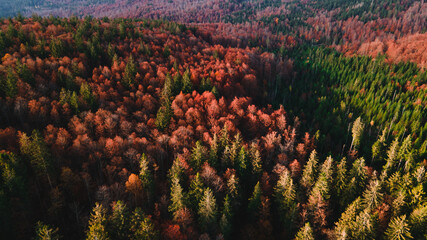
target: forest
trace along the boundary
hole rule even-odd
[[[27,10],[0,21],[0,239],[104,239],[293,239],[297,240],[324,239],[427,239],[427,52],[427,4],[422,1],[354,1],[330,0],[310,2],[264,0],[260,1],[125,1],[82,1],[71,9],[72,1],[60,1],[56,4],[48,0],[38,3],[37,11],[22,3]]]

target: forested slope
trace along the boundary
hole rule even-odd
[[[419,239],[426,238],[427,211],[426,194],[426,72],[413,63],[391,63],[382,57],[349,57],[328,48],[296,45],[293,38],[286,39],[290,44],[272,53],[262,52],[260,47],[233,48],[225,37],[221,46],[209,30],[163,21],[146,20],[38,17],[28,18],[1,20],[0,29],[0,112],[0,201],[1,237],[19,239],[163,239]]]

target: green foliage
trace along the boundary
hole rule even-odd
[[[57,240],[61,239],[61,238],[58,233],[58,228],[53,229],[53,228],[41,222],[37,222],[36,229],[36,240]]]
[[[130,229],[132,233],[130,239],[135,240],[154,240],[159,239],[159,232],[156,230],[154,225],[152,221],[149,217],[145,217],[140,209],[136,208],[131,218],[131,225]]]
[[[31,166],[34,171],[39,178],[43,178],[45,176],[49,183],[52,188],[52,184],[50,176],[54,169],[54,168],[49,150],[41,135],[37,130],[33,130],[31,137],[28,137],[26,133],[22,133],[19,140],[21,154],[30,161]]]
[[[51,54],[54,58],[58,58],[63,57],[66,52],[66,47],[62,39],[52,37],[51,40],[49,47],[50,47]]]
[[[298,232],[296,236],[295,240],[314,240],[314,234],[312,229],[310,225],[311,224],[307,222]]]
[[[290,174],[289,170],[285,169],[281,174],[276,186],[274,189],[274,193],[275,199],[278,209],[278,213],[281,220],[282,224],[289,232],[294,228],[295,220],[297,212],[296,192],[294,184]]]
[[[187,69],[184,74],[182,78],[182,92],[185,93],[191,93],[193,91],[193,87],[192,82],[190,78],[190,73],[189,69]]]
[[[206,150],[202,145],[200,141],[197,141],[192,151],[191,161],[191,165],[195,171],[198,171],[204,162],[206,158],[205,155]]]
[[[24,64],[19,61],[17,61],[16,66],[16,71],[19,77],[20,78],[25,82],[26,82],[32,86],[34,87],[35,85],[35,79],[32,73],[25,64]]]
[[[173,177],[175,178],[172,178],[172,182],[170,191],[171,197],[170,196],[171,202],[169,206],[169,212],[171,212],[175,220],[177,218],[179,211],[183,209],[185,206],[185,198],[183,190],[181,186],[177,177]]]
[[[113,209],[112,213],[109,217],[108,223],[110,227],[108,227],[108,232],[110,233],[111,239],[118,239],[116,240],[124,239],[128,239],[129,234],[129,230],[130,222],[129,224],[130,219],[130,215],[127,208],[126,203],[125,205],[122,201],[118,201],[113,205],[112,209]]]
[[[259,182],[255,185],[251,198],[250,196],[248,206],[248,211],[249,215],[252,220],[256,220],[256,218],[259,213],[261,204],[261,197],[262,193]]]
[[[145,193],[146,197],[145,201],[149,204],[150,204],[154,197],[154,177],[150,168],[149,162],[147,156],[143,153],[140,160],[140,170],[139,177],[141,181],[143,189]]]
[[[189,191],[189,197],[190,205],[193,206],[193,210],[197,213],[199,201],[200,202],[201,201],[204,194],[204,185],[200,177],[200,175],[201,174],[197,173],[192,181],[191,180]]]
[[[126,87],[126,88],[130,88],[135,82],[135,78],[137,73],[137,69],[134,61],[132,56],[130,56],[126,65],[124,75],[122,79],[122,85]]]
[[[171,108],[171,104],[170,101],[166,101],[159,109],[157,113],[156,120],[155,125],[156,123],[156,126],[159,130],[163,130],[167,128],[173,115],[173,112]]]
[[[386,234],[386,239],[393,240],[400,240],[413,239],[412,235],[411,235],[409,226],[407,222],[406,217],[407,216],[403,215],[402,216],[394,218],[391,220],[385,234]]]
[[[208,187],[204,192],[204,194],[202,198],[199,203],[199,209],[198,211],[200,228],[204,231],[211,230],[213,230],[213,225],[215,225],[216,221],[217,209],[216,200],[212,192]]]
[[[163,56],[163,57],[168,58],[170,55],[171,54],[170,47],[166,45],[163,49],[163,54],[162,52]]]
[[[110,239],[107,228],[107,211],[101,204],[97,203],[96,203],[95,207],[94,207],[90,216],[89,223],[89,228],[86,233],[87,235],[86,239],[89,240],[106,240]]]
[[[6,77],[5,79],[2,79],[0,74],[0,96],[13,98],[14,97],[16,96],[18,92],[17,85],[17,79],[13,70],[11,69],[13,68],[8,68],[7,72]]]
[[[301,186],[303,186],[306,190],[308,194],[308,192],[314,184],[317,173],[317,169],[318,159],[316,150],[313,150],[310,156],[308,161],[304,167],[301,179]]]

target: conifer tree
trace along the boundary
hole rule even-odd
[[[362,122],[360,117],[358,117],[353,124],[352,131],[352,138],[353,136],[352,142],[350,148],[350,150],[352,150],[354,145],[354,148],[358,148],[358,147],[360,144],[360,142],[364,127],[364,123]]]
[[[261,205],[261,197],[262,193],[259,182],[258,181],[254,188],[252,195],[249,199],[248,207],[248,211],[249,215],[253,222],[255,220],[259,214],[260,209]]]
[[[311,224],[307,222],[304,226],[300,228],[300,229],[296,235],[295,240],[312,240],[316,239],[314,237],[313,231],[310,225]]]
[[[204,192],[204,194],[200,202],[199,203],[199,208],[198,212],[199,216],[199,220],[200,226],[203,231],[212,230],[214,225],[215,225],[217,212],[216,200],[212,192],[208,187]]]
[[[290,174],[289,170],[285,169],[281,174],[278,182],[274,189],[274,194],[276,203],[278,207],[278,212],[281,219],[282,223],[288,231],[292,231],[295,221],[294,222],[296,215],[297,211],[296,206],[297,205],[296,200],[296,193],[294,184]]]
[[[144,215],[141,209],[140,208],[136,208],[133,213],[131,217],[130,224],[130,230],[131,232],[129,236],[129,239],[136,240],[154,240],[159,239],[159,234],[150,218]]]
[[[383,197],[383,193],[379,192],[381,191],[381,186],[379,181],[377,180],[373,180],[372,182],[371,180],[369,187],[365,191],[363,194],[363,198],[362,201],[366,209],[372,210],[376,208],[382,201]]]
[[[171,203],[169,207],[169,211],[173,214],[174,219],[176,219],[178,215],[177,215],[179,211],[185,207],[185,198],[183,190],[181,186],[177,177],[173,177],[172,180],[171,191],[171,195],[170,200],[171,198]]]
[[[183,75],[182,78],[182,89],[181,89],[183,93],[191,93],[193,91],[193,87],[192,82],[190,78],[190,72],[188,68]]]
[[[124,75],[122,79],[122,84],[127,88],[129,88],[134,84],[136,75],[137,73],[137,68],[134,61],[132,56],[130,56],[126,65]]]
[[[110,239],[107,228],[107,210],[104,208],[98,203],[96,203],[96,204],[92,211],[89,221],[89,228],[87,231],[87,235],[86,239],[89,240],[106,240]]]
[[[232,204],[229,196],[228,193],[224,199],[222,214],[221,215],[219,225],[220,225],[220,229],[226,240],[227,239],[229,238],[233,228],[232,220],[233,216],[233,209]]]
[[[110,226],[108,230],[112,239],[118,239],[116,240],[124,239],[122,240],[127,239],[130,233],[129,231],[130,223],[129,224],[130,216],[126,204],[119,200],[120,201],[115,202],[112,208],[112,213],[109,217],[109,221],[108,222]]]
[[[396,217],[391,220],[387,229],[385,233],[386,237],[386,239],[391,240],[400,240],[413,239],[412,235],[411,235],[409,226],[407,222],[406,217],[405,215],[401,215],[403,216]]]
[[[204,154],[206,150],[205,149],[202,145],[200,141],[197,141],[195,146],[192,151],[191,162],[193,167],[195,171],[198,171],[204,162],[205,160],[205,154]]]
[[[308,193],[313,185],[314,185],[316,176],[317,176],[317,169],[318,159],[316,150],[313,150],[310,156],[308,161],[304,167],[301,179],[301,186],[306,189],[306,193]]]
[[[154,193],[154,181],[152,173],[149,166],[149,162],[147,156],[143,153],[140,159],[140,170],[139,177],[141,181],[143,189],[145,193],[146,200],[148,204],[150,204],[152,200]]]
[[[61,239],[61,237],[58,233],[58,228],[55,228],[55,229],[39,221],[36,225],[36,240],[57,240]]]
[[[202,181],[198,172],[190,184],[189,195],[189,199],[191,203],[191,205],[195,211],[196,213],[197,211],[198,205],[202,198],[204,194],[203,182]]]

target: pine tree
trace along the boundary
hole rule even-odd
[[[216,200],[212,192],[208,187],[204,192],[204,194],[200,202],[199,203],[199,208],[198,212],[199,216],[199,220],[200,226],[203,231],[212,230],[213,230],[213,226],[215,225],[217,212]]]
[[[382,201],[383,197],[383,193],[379,192],[381,191],[381,186],[379,181],[378,180],[374,180],[370,182],[369,188],[365,190],[362,201],[366,209],[371,210],[375,209]]]
[[[183,190],[181,186],[177,177],[173,177],[175,178],[172,178],[171,193],[171,203],[169,207],[169,211],[173,214],[174,219],[176,219],[178,215],[177,215],[179,211],[185,207],[185,198]]]
[[[144,190],[147,204],[150,204],[154,195],[154,180],[153,175],[150,169],[149,164],[148,158],[146,157],[145,153],[143,153],[140,159],[140,170],[139,177],[141,181],[143,189]]]
[[[385,233],[386,237],[386,239],[393,240],[400,240],[413,239],[412,235],[411,235],[409,226],[407,222],[406,217],[405,215],[401,215],[403,216],[393,218],[390,222],[388,227]]]
[[[310,156],[308,161],[304,167],[301,179],[301,184],[305,189],[307,194],[310,191],[312,186],[314,185],[316,176],[317,176],[317,166],[318,162],[317,153],[314,149],[310,155]]]
[[[53,228],[39,221],[36,225],[36,240],[57,240],[61,239],[61,237],[58,233],[58,228],[53,229]]]
[[[154,240],[159,239],[159,234],[155,227],[150,218],[145,216],[140,208],[136,208],[138,209],[135,209],[131,217],[130,224],[130,228],[131,232],[128,239],[137,240]]]
[[[251,155],[251,163],[253,179],[257,179],[261,176],[262,170],[262,161],[260,152],[252,143],[250,151]]]
[[[253,221],[256,220],[256,219],[259,214],[261,203],[261,197],[262,193],[259,182],[258,181],[254,188],[252,195],[249,199],[248,208],[248,215],[251,217],[249,218]]]
[[[426,229],[427,223],[427,206],[421,206],[423,207],[416,208],[410,215],[409,219],[409,223],[411,228],[411,232],[415,240],[416,239],[421,239],[427,237]]]
[[[189,199],[191,202],[191,206],[192,206],[194,211],[197,212],[198,205],[202,198],[204,194],[203,183],[200,177],[200,175],[201,174],[197,173],[193,180],[192,180],[190,184],[189,195]]]
[[[296,193],[294,184],[288,169],[285,169],[281,174],[276,186],[274,189],[274,194],[276,203],[278,207],[278,212],[281,219],[282,223],[288,231],[292,231],[295,221],[294,222],[296,215],[297,211],[296,204],[297,206],[296,199]]]
[[[87,240],[106,240],[110,239],[107,228],[107,210],[104,208],[98,203],[96,203],[96,204],[92,211],[89,221],[89,228],[87,231]]]
[[[219,224],[220,225],[220,229],[225,239],[228,239],[230,237],[233,227],[232,221],[233,219],[233,215],[232,204],[229,202],[231,201],[229,196],[228,193],[224,199],[224,201],[223,208]]]
[[[51,53],[54,58],[60,58],[60,57],[64,56],[65,52],[65,46],[62,40],[58,38],[53,38],[52,36],[50,46]]]
[[[301,226],[301,228],[296,235],[296,236],[295,240],[312,240],[316,239],[314,237],[313,231],[310,225],[311,224],[307,222],[302,228]]]
[[[6,78],[7,79],[1,79],[0,77],[0,96],[8,97],[12,98],[16,96],[18,92],[17,85],[17,79],[12,69],[12,68],[9,67],[7,71]]]
[[[168,100],[166,100],[159,109],[157,113],[156,119],[156,123],[155,121],[156,126],[159,130],[163,130],[167,128],[173,115],[173,112],[171,106],[171,102]]]
[[[184,74],[182,78],[182,89],[181,89],[183,93],[191,93],[193,91],[193,87],[192,82],[190,78],[190,73],[189,69],[187,69]]]
[[[119,239],[117,240],[124,239],[122,240],[127,239],[130,233],[129,231],[130,223],[129,224],[130,215],[126,206],[122,201],[117,201],[113,206],[112,208],[113,210],[108,222],[110,226],[108,230],[110,233],[112,239]]]
[[[204,147],[202,145],[200,141],[197,141],[195,146],[192,151],[191,162],[191,164],[194,170],[197,171],[198,171],[204,162],[205,160],[205,154],[204,154],[206,151]]]
[[[134,84],[136,75],[137,73],[137,69],[134,61],[132,56],[130,56],[126,65],[124,75],[122,79],[122,85],[126,87],[127,88],[129,88]]]
[[[360,144],[360,142],[364,127],[364,123],[362,122],[360,117],[358,117],[353,124],[352,131],[352,138],[353,136],[352,142],[350,148],[351,151],[354,145],[354,148],[358,148],[358,147]]]
[[[53,187],[51,180],[50,175],[53,170],[53,166],[52,166],[50,154],[48,148],[41,135],[37,130],[33,130],[31,138],[24,133],[22,133],[19,140],[21,153],[28,159],[29,159],[32,167],[38,176],[39,177],[45,176],[48,181],[50,186]]]
[[[213,139],[210,145],[209,157],[208,161],[209,165],[216,169],[218,169],[218,156],[220,151],[219,147],[219,142],[216,132],[213,137]]]

